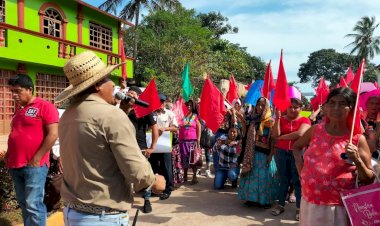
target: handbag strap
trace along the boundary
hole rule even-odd
[[[380,183],[380,179],[379,177],[373,169],[370,169],[374,175],[375,177],[375,181],[372,183]],[[357,171],[356,170],[357,177],[356,175],[356,180],[355,185],[357,189],[359,186],[359,176]]]

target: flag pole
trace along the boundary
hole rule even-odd
[[[362,81],[363,75],[364,66],[360,68],[361,72],[360,70],[360,79],[358,87],[358,93],[357,93],[355,106],[353,114],[353,119],[351,128],[350,135],[349,143],[352,144],[353,135],[355,127],[356,116],[358,103],[359,102],[360,90],[361,85]],[[364,60],[364,58],[362,61],[362,65]]]

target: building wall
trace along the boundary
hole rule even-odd
[[[3,58],[26,62],[48,65],[62,68],[67,59],[57,57],[59,53],[60,42],[43,37],[37,36],[16,30],[7,29],[6,34],[6,47],[0,47],[0,61]],[[118,21],[105,15],[83,6],[82,10],[84,18],[82,32],[82,44],[89,47],[89,22],[92,21],[112,29],[112,53],[119,54],[119,50]],[[53,0],[48,2],[56,3],[59,7],[59,9],[63,11],[67,21],[66,36],[66,40],[77,43],[78,39],[78,25],[77,14],[78,4],[74,1],[67,1]],[[25,1],[24,14],[24,27],[25,29],[40,33],[40,18],[38,13],[41,7],[47,1],[37,0]],[[6,0],[6,23],[14,26],[18,26],[17,11],[17,0]],[[127,58],[127,73],[129,77],[133,77],[133,61]],[[93,50],[105,62],[107,62],[107,54],[103,52],[98,52]],[[75,51],[77,54],[88,49],[76,46]],[[121,76],[121,67],[112,73],[116,76]]]

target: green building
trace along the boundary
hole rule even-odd
[[[88,50],[94,51],[108,65],[121,63],[121,54],[119,46],[122,41],[122,35],[121,31],[123,26],[132,26],[134,25],[107,13],[80,0],[0,0],[0,134],[9,134],[9,128],[15,105],[7,85],[8,79],[18,73],[28,74],[33,79],[35,86],[35,94],[47,100],[53,101],[55,96],[68,86],[68,82],[63,73],[62,67],[69,58],[81,52]],[[129,78],[133,75],[133,59],[127,57],[127,72]],[[121,67],[113,72],[112,77],[116,81],[121,75]]]

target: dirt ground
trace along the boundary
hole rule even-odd
[[[298,221],[294,221],[295,217],[295,203],[288,203],[285,207],[285,211],[282,215],[275,217],[270,214],[270,210],[252,207],[249,208],[244,206],[242,201],[237,199],[236,190],[227,185],[224,190],[218,191],[212,189],[213,179],[200,176],[198,185],[184,185],[174,191],[169,199],[160,201],[158,197],[152,197],[151,201],[153,209],[152,213],[146,214],[142,213],[142,208],[144,200],[140,197],[140,194],[136,194],[134,208],[130,212],[130,226],[138,208],[140,210],[138,216],[136,226],[149,226],[153,225],[176,226],[236,226],[266,225],[269,226],[292,225],[298,225]],[[63,217],[62,212],[58,212],[49,217],[48,222],[48,226],[63,226]]]

